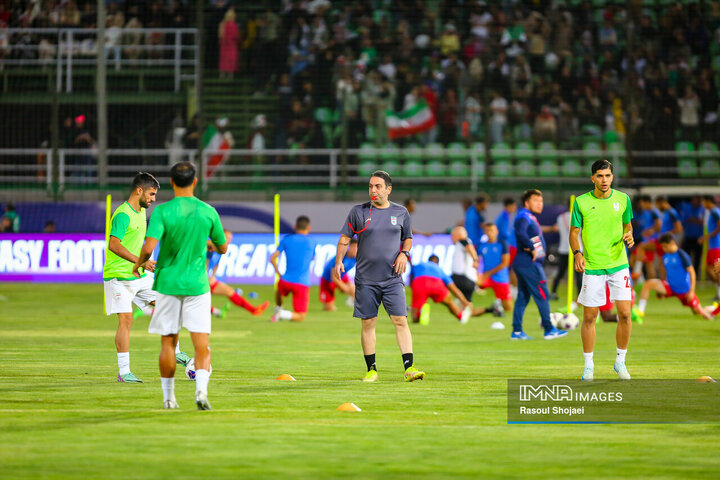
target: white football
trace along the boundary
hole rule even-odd
[[[556,327],[565,330],[573,330],[578,328],[580,322],[577,316],[573,313],[569,313],[563,315],[558,319]]]
[[[185,368],[185,373],[187,378],[192,381],[195,381],[196,372],[195,371],[194,357],[193,356],[188,363]],[[212,365],[210,365],[209,373],[212,374]]]
[[[551,312],[550,317],[551,323],[554,327],[559,328],[558,322],[563,316],[563,314],[558,312]],[[542,326],[542,318],[539,318],[538,322],[539,326],[543,327]]]

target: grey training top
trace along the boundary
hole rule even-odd
[[[351,238],[356,234],[352,231],[360,232],[367,224],[367,229],[358,234],[358,245],[355,284],[384,286],[402,282],[402,277],[395,272],[393,266],[395,260],[402,248],[402,243],[405,239],[412,238],[411,222],[409,213],[404,206],[391,202],[389,208],[381,209],[373,206],[370,213],[371,202],[353,206],[341,231],[342,234]],[[352,230],[348,224],[352,224]]]

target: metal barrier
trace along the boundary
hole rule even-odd
[[[57,70],[56,81],[56,91],[61,92],[69,92],[73,92],[73,68],[77,66],[95,66],[97,62],[97,28],[82,29],[70,28],[9,28],[2,31],[9,39],[7,46],[3,47],[6,58],[0,59],[0,66],[38,66],[45,67],[54,65]],[[105,57],[113,57],[107,62],[118,70],[128,67],[172,67],[174,72],[174,91],[179,93],[182,80],[197,81],[198,63],[198,31],[194,28],[169,29],[165,28],[124,28],[117,31],[113,41],[105,47]],[[127,43],[133,37],[143,42],[148,38],[164,37],[162,43],[139,43],[135,42]],[[106,43],[111,34],[110,29],[106,29]],[[127,58],[128,51],[132,53],[137,58]],[[21,38],[22,42],[12,41]]]
[[[584,182],[590,174],[587,164],[599,158],[607,158],[615,164],[617,183],[627,182],[628,174],[624,152],[557,151],[557,176],[542,175],[543,165],[534,160],[522,164],[513,157],[501,175],[496,168],[503,163],[491,158],[491,164],[486,166],[486,155],[468,151],[465,162],[466,174],[452,174],[446,162],[439,164],[442,171],[438,174],[422,170],[410,175],[401,156],[389,161],[381,158],[382,149],[377,150],[376,162],[362,163],[361,157],[369,153],[365,150],[317,149],[263,150],[235,149],[216,151],[204,150],[199,165],[203,194],[213,188],[242,188],[248,186],[303,185],[326,186],[331,189],[347,184],[363,183],[374,169],[389,169],[391,174],[401,176],[405,184],[419,184],[437,186],[465,186],[471,191],[477,191],[481,184],[500,184],[518,181],[533,182],[538,184]],[[52,149],[0,149],[0,184],[6,187],[22,187],[51,189],[56,181],[59,191],[99,185],[97,151],[93,149],[58,149],[56,162]],[[677,152],[634,152],[633,182],[645,185],[718,185],[720,181],[720,155],[716,152]],[[108,163],[106,183],[110,185],[125,185],[129,177],[140,170],[155,174],[162,183],[169,181],[169,166],[181,160],[197,161],[197,150],[179,149],[107,149]],[[563,159],[576,159],[580,169],[571,174],[563,170]],[[428,164],[421,162],[420,169],[429,168]],[[348,161],[343,169],[343,154]]]

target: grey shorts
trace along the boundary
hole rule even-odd
[[[362,319],[370,319],[378,316],[379,306],[382,303],[388,315],[397,316],[407,316],[407,308],[405,287],[403,283],[399,282],[387,286],[367,285],[356,285],[354,312],[353,316]]]

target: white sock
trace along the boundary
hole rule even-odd
[[[586,353],[584,351],[583,356],[584,356],[585,368],[594,368],[593,353],[594,352]]]
[[[645,299],[640,299],[638,302],[638,309],[639,311],[644,313],[646,308],[647,302],[647,300]]]
[[[292,312],[288,310],[280,310],[278,316],[280,320],[291,320],[292,318]]]
[[[212,307],[211,314],[217,317],[218,317],[222,315],[222,311],[221,309],[216,307]]]
[[[641,261],[636,261],[634,268],[633,273],[639,274],[642,273],[643,266],[643,262]]]
[[[167,378],[161,377],[161,382],[163,393],[163,400],[166,401],[171,400],[175,401],[174,388],[174,377]]]
[[[152,306],[146,306],[146,307],[141,309],[144,315],[151,316],[153,315],[154,311],[154,307]]]
[[[117,353],[117,358],[119,373],[120,376],[130,373],[130,356],[129,352],[125,352],[121,353]]]
[[[624,349],[616,348],[617,352],[616,363],[623,363],[625,362],[625,358],[627,351],[627,349],[622,350]]]
[[[175,348],[175,353],[177,354],[181,352],[180,347],[179,338]]]
[[[196,383],[196,393],[202,393],[207,394],[208,385],[209,381],[210,374],[208,370],[201,369],[196,370],[196,375],[195,379]]]

